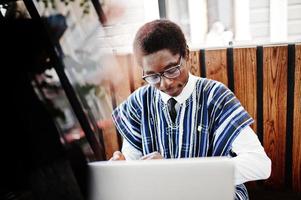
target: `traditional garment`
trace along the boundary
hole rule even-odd
[[[243,128],[251,124],[253,120],[241,105],[232,92],[219,82],[203,78],[199,78],[196,82],[195,87],[192,93],[184,102],[180,104],[175,122],[172,122],[167,105],[163,101],[159,91],[151,85],[144,86],[135,91],[129,98],[113,111],[113,120],[120,134],[134,147],[145,155],[157,151],[165,158],[184,158],[214,156],[231,156],[231,144]],[[236,199],[248,199],[247,191],[243,184],[236,187]]]

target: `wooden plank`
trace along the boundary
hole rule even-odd
[[[107,66],[111,68],[110,76],[111,77],[107,78],[110,82],[107,87],[108,95],[111,96],[112,101],[115,100],[116,105],[111,105],[113,109],[125,100],[130,95],[131,91],[131,84],[130,86],[131,80],[130,71],[129,67],[131,67],[130,57],[129,53],[125,55],[115,55],[114,61],[110,62],[115,66]],[[103,136],[105,143],[106,154],[106,158],[109,159],[112,155],[114,151],[122,149],[121,148],[118,143],[118,138],[116,129],[110,116],[109,118],[105,118],[100,121],[99,124],[103,131]]]
[[[134,90],[135,90],[144,85],[147,84],[142,78],[143,74],[143,72],[142,67],[138,65],[133,55],[132,54],[130,59],[132,70],[133,76],[132,74],[134,85]]]
[[[118,105],[126,99],[130,94],[130,85],[129,68],[128,70],[129,66],[130,68],[127,55],[116,55],[116,59],[118,64],[118,71],[114,73],[114,77],[112,77],[111,81],[112,81],[115,92],[115,94],[117,105]]]
[[[207,50],[205,51],[206,69],[206,76],[207,78],[216,80],[221,82],[225,84],[226,85],[228,85],[227,70],[227,64],[226,49],[220,49],[216,50]]]
[[[233,54],[234,59],[233,63],[234,67],[234,81],[235,95],[240,101],[244,108],[245,108],[255,121],[255,123],[251,125],[256,132],[257,126],[256,128],[257,112],[257,86],[256,77],[257,73],[256,64],[256,48],[238,48],[233,50]]]
[[[100,108],[100,119],[98,119],[98,126],[102,129],[105,148],[106,158],[108,159],[112,157],[113,152],[118,150],[121,148],[118,143],[117,134],[116,130],[111,117],[112,109],[113,109],[112,102],[112,95],[116,95],[111,93],[112,92],[110,88],[110,82],[106,81],[107,82],[103,82],[102,87],[99,87],[95,92],[98,99],[98,103]]]
[[[263,127],[264,131],[263,140],[265,150],[272,161],[272,173],[270,178],[265,182],[268,186],[279,189],[284,187],[285,173],[285,154],[286,122],[287,108],[286,110],[287,102],[287,46],[280,46],[276,47],[265,47],[264,50],[263,85]]]
[[[191,74],[195,75],[196,76],[200,76],[200,66],[199,62],[200,64],[199,55],[199,51],[190,51],[189,54],[189,58],[186,62],[186,65],[189,66]]]
[[[293,137],[292,166],[292,183],[294,191],[296,191],[301,192],[301,133],[301,81],[301,44],[297,45],[296,46],[296,55],[295,62],[296,60],[295,69],[295,81],[294,102],[294,120],[293,133]]]
[[[133,93],[135,91],[134,84],[134,78],[133,63],[133,58],[132,54],[127,54],[126,57],[127,67],[128,71],[128,75],[130,87],[130,93]]]
[[[107,160],[111,158],[114,152],[121,149],[121,146],[120,148],[118,142],[117,133],[115,127],[114,123],[113,125],[113,120],[110,118],[109,118],[105,120],[101,120],[100,125],[102,128],[103,132],[104,146],[105,144],[106,158]]]
[[[233,60],[234,82],[234,87],[236,96],[240,101],[243,106],[248,112],[255,121],[251,126],[256,134],[257,112],[257,92],[256,77],[257,73],[256,62],[256,48],[233,48]],[[254,189],[258,187],[255,181],[251,181],[253,182],[248,182],[247,187]]]

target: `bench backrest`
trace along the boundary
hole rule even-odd
[[[205,49],[191,51],[189,60],[187,62],[190,67],[191,73],[198,76],[214,79],[222,82],[232,90],[245,108],[256,121],[252,126],[263,145],[268,155],[272,160],[272,173],[270,178],[264,182],[265,186],[277,189],[286,188],[301,192],[301,44],[287,44],[285,45],[261,46],[241,48]],[[118,63],[121,71],[125,76],[123,84],[114,85],[112,96],[114,100],[113,104],[120,104],[129,94],[142,85],[145,84],[141,78],[142,72],[140,67],[135,63],[132,55],[128,54],[129,55],[117,56]]]

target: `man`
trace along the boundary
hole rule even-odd
[[[143,69],[143,79],[149,84],[138,89],[130,95],[128,99],[113,111],[113,120],[118,130],[124,138],[122,152],[115,152],[111,160],[182,158],[214,156],[224,156],[233,157],[235,168],[236,199],[248,199],[248,195],[243,183],[248,181],[269,178],[271,170],[271,162],[250,126],[253,120],[241,105],[232,92],[219,82],[191,75],[184,61],[188,58],[188,50],[185,38],[180,28],[172,22],[167,20],[156,20],[145,24],[139,29],[136,35],[133,47],[136,60]]]

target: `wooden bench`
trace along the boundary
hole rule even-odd
[[[190,67],[191,74],[217,80],[222,82],[232,90],[245,108],[256,121],[252,126],[259,138],[272,162],[272,173],[270,178],[266,181],[254,183],[249,183],[250,187],[264,186],[264,188],[282,190],[292,190],[300,194],[301,192],[301,44],[285,44],[279,45],[211,49],[191,50],[190,57],[187,63]],[[143,84],[145,84],[141,78],[142,73],[141,69],[134,61],[131,54],[116,56],[119,65],[120,73],[125,75],[123,84],[112,84],[111,90],[112,102],[117,105],[123,101],[128,95]],[[104,130],[104,135],[107,155],[110,156],[114,150],[118,147],[116,140],[117,136],[111,133],[115,131],[111,127],[110,131]]]

